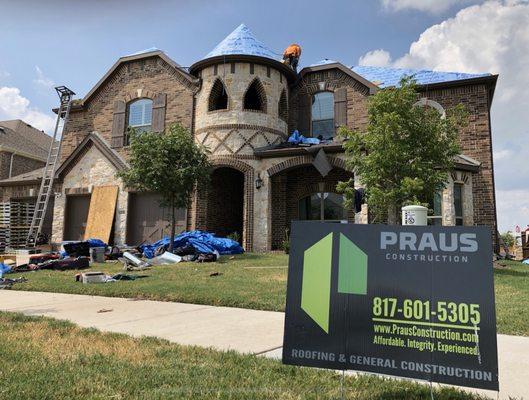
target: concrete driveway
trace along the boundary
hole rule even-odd
[[[154,336],[184,345],[194,345],[222,350],[234,350],[242,353],[261,354],[268,357],[280,359],[283,336],[284,313],[189,304],[82,295],[0,290],[0,311],[20,312],[26,315],[46,316],[70,321],[84,327],[93,327],[102,331],[123,333],[135,336]],[[488,391],[476,391],[491,397],[508,400],[512,398],[529,400],[529,338],[505,335],[498,335],[499,368],[500,374],[500,394]]]

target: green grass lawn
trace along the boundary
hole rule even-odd
[[[331,371],[285,366],[278,361],[255,356],[240,355],[234,352],[221,352],[195,347],[181,346],[153,338],[134,338],[119,334],[102,333],[94,329],[82,329],[68,322],[10,313],[0,313],[0,399],[34,400],[93,399],[269,399],[339,399],[341,394],[341,376]],[[374,400],[379,399],[430,399],[429,387],[408,381],[384,379],[371,376],[347,377],[343,386],[346,399]],[[448,387],[435,391],[434,398],[440,400],[482,399]]]
[[[14,289],[99,295],[194,303],[280,311],[284,310],[287,274],[288,256],[276,253],[274,254],[248,254],[231,257],[223,256],[217,263],[182,263],[175,265],[154,267],[147,271],[135,273],[148,276],[135,281],[117,282],[104,284],[84,285],[74,281],[75,271],[40,271],[10,275],[14,277],[22,275],[30,279],[27,283],[16,285]],[[498,329],[500,333],[529,336],[529,266],[516,262],[504,261],[505,268],[495,269],[495,281]],[[91,270],[100,270],[109,274],[122,272],[121,264],[107,263],[93,266]],[[212,272],[220,272],[222,275],[210,277]]]

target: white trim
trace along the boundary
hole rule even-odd
[[[440,104],[435,101],[426,98],[422,98],[413,105],[415,106],[421,106],[425,107],[426,106],[431,107],[435,109],[441,114],[441,118],[445,119],[446,117],[446,113],[444,109]]]

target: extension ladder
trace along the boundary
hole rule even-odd
[[[68,120],[71,104],[75,93],[64,86],[54,87],[60,99],[60,105],[57,113],[57,117],[54,132],[42,178],[37,198],[33,215],[26,242],[26,247],[35,247],[37,241],[42,229],[50,196],[53,190],[53,186],[57,163],[59,160],[62,141],[62,134]]]

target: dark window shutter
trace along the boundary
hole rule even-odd
[[[335,127],[337,128],[341,126],[347,126],[347,88],[338,88],[340,89],[335,90],[334,95],[334,105]]]
[[[111,144],[111,148],[118,148],[123,147],[124,143],[124,137],[126,121],[126,105],[124,101],[119,100],[114,102],[114,109],[112,129]]]
[[[312,96],[308,94],[299,94],[299,104],[298,123],[296,129],[302,134],[307,137],[311,135],[311,131],[310,127],[311,123],[311,116]]]
[[[152,121],[152,130],[155,132],[163,132],[165,129],[165,124],[166,102],[166,93],[160,93],[155,96],[153,100]]]

